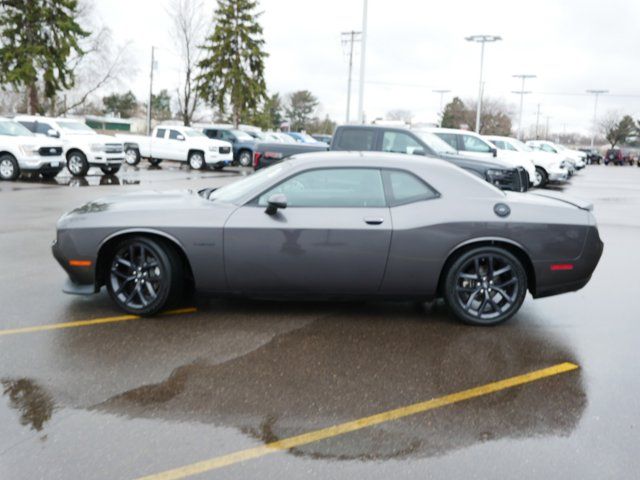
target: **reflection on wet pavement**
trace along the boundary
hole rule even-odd
[[[18,411],[19,415],[19,423],[24,426],[27,426],[33,430],[41,431],[45,423],[51,419],[54,409],[54,403],[52,397],[41,387],[35,381],[25,378],[20,379],[4,379],[0,380],[3,390],[3,395],[7,396],[9,401],[9,407]]]

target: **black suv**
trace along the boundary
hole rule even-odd
[[[491,160],[471,158],[461,156],[448,144],[431,132],[394,127],[371,125],[347,125],[337,127],[332,139],[331,150],[346,151],[379,151],[429,156],[439,158],[450,162],[472,173],[504,190],[527,191],[529,182],[527,172],[521,167],[515,168],[508,164],[497,159]]]

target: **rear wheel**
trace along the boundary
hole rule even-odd
[[[125,149],[124,155],[125,153],[125,161],[128,165],[133,166],[139,164],[141,158],[140,155],[139,150],[133,147],[130,146]]]
[[[445,299],[450,309],[457,318],[467,324],[487,326],[499,324],[513,316],[520,308],[525,298],[527,287],[526,273],[520,261],[508,251],[494,247],[479,247],[466,252],[456,259],[447,272],[445,282]]]
[[[540,167],[536,167],[535,179],[538,187],[543,188],[547,185],[548,181],[548,175],[545,170]]]
[[[77,150],[73,150],[67,154],[67,167],[70,172],[73,176],[82,177],[86,175],[89,169],[89,165],[86,156],[81,152]]]
[[[120,170],[120,165],[113,165],[109,166],[101,167],[102,172],[106,175],[112,175],[116,173]]]
[[[158,312],[174,301],[178,300],[182,293],[184,280],[184,272],[181,261],[174,249],[164,243],[145,237],[133,237],[122,242],[117,246],[109,262],[108,269],[105,281],[109,294],[114,302],[123,310],[129,313],[141,315],[152,315]]]
[[[11,181],[17,179],[20,174],[20,169],[18,164],[16,160],[11,154],[5,154],[0,157],[0,180]]]

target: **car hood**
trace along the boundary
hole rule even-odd
[[[101,134],[88,134],[78,133],[80,134],[65,132],[63,136],[63,140],[70,141],[68,140],[79,141],[87,144],[100,143],[122,143],[122,140],[112,136]]]
[[[197,224],[214,226],[225,220],[231,211],[235,210],[237,206],[215,202],[205,199],[192,190],[172,190],[170,191],[141,191],[132,193],[109,196],[97,199],[68,212],[59,219],[57,227],[61,229],[112,226],[129,226],[134,227],[157,226],[175,226]]]
[[[59,140],[54,138],[47,137],[33,136],[20,136],[16,137],[9,137],[15,139],[16,143],[23,145],[34,145],[39,148],[44,147],[63,147],[63,143]],[[1,139],[6,137],[0,137]]]
[[[441,154],[439,158],[449,161],[462,168],[466,168],[475,170],[500,169],[506,169],[510,170],[514,168],[514,166],[503,160],[496,158],[489,160],[485,158],[475,157],[469,157],[452,154]]]
[[[569,197],[562,194],[553,192],[548,192],[536,191],[534,192],[528,192],[526,195],[530,196],[541,197],[545,199],[549,199],[571,205],[583,210],[592,211],[593,209],[593,203],[586,200]]]

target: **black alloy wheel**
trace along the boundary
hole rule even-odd
[[[467,252],[459,257],[451,266],[446,277],[445,298],[454,315],[459,319],[468,324],[489,326],[504,322],[518,311],[524,300],[527,288],[527,280],[526,273],[520,261],[513,255],[504,249],[492,247],[480,247]]]
[[[129,313],[144,315],[152,315],[160,311],[180,296],[184,278],[182,266],[179,258],[173,249],[166,245],[150,238],[140,237],[134,237],[119,244],[115,250],[110,262],[106,280],[107,288],[111,297],[119,307]]]

